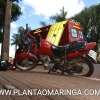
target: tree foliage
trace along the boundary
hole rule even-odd
[[[21,14],[21,10],[20,6],[16,3],[13,3],[12,6],[12,16],[11,17],[12,21],[16,21]],[[1,30],[3,26],[4,20],[5,16],[4,18],[5,9],[6,3],[5,5],[5,0],[0,0],[0,30]],[[13,0],[15,1],[17,0]]]
[[[73,18],[74,19],[79,22],[80,22],[84,29],[84,32],[85,36],[88,35],[88,40],[91,41],[96,41],[98,43],[100,40],[100,4],[96,5],[94,5],[88,8],[86,8],[80,13]]]
[[[66,17],[67,13],[64,8],[64,6],[60,11],[60,13],[58,13],[55,15],[50,17],[50,19],[56,22],[58,22],[66,20]]]
[[[47,26],[47,23],[43,21],[42,22],[41,20],[40,25],[44,27],[45,26]]]
[[[21,14],[21,9],[18,4],[13,4],[12,7],[12,16],[11,17],[12,21],[16,21],[22,13]]]
[[[18,30],[17,34],[13,34],[11,41],[12,41],[11,45],[15,45],[16,50],[18,46],[19,47],[22,47],[23,45],[24,40],[25,41],[27,37],[25,36],[27,36],[27,32],[31,30],[30,26],[29,28],[28,26],[26,29],[22,26],[21,25],[18,29]]]
[[[18,49],[16,48],[22,44],[22,41],[25,34],[26,31],[22,26],[18,28],[18,33],[17,34],[13,34],[11,41],[12,41],[11,45],[15,45],[15,49]]]
[[[5,14],[5,10],[6,2],[5,1],[7,0],[0,0],[0,43],[2,39],[2,37],[1,39],[2,35],[1,32],[3,28],[4,22],[4,20],[5,16],[4,18]],[[21,0],[11,0],[13,1],[12,8],[12,12],[11,21],[16,21],[21,14],[22,14],[20,6],[19,7],[18,3],[15,3],[15,1],[18,2]]]
[[[51,20],[55,22],[58,22],[66,20],[67,13],[64,8],[64,6],[60,11],[60,13],[56,13],[56,14],[51,16],[50,19]],[[48,24],[46,22],[42,21],[40,23],[41,26],[47,26]]]

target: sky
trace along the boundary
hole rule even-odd
[[[100,0],[22,0],[19,4],[21,8],[22,14],[16,22],[12,22],[11,25],[11,33],[10,40],[12,36],[14,34],[12,33],[17,33],[18,27],[23,26],[24,28],[27,23],[31,28],[31,29],[35,29],[36,28],[41,27],[40,22],[43,21],[47,23],[48,24],[50,24],[50,16],[55,15],[55,14],[60,12],[58,11],[63,8],[62,7],[66,8],[65,9],[66,12],[67,10],[67,15],[66,17],[68,18],[74,16],[74,15],[79,13],[80,12],[86,7],[90,7],[92,5],[100,3]],[[14,57],[14,46],[10,46],[10,56]]]

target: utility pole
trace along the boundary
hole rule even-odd
[[[5,17],[4,21],[3,34],[2,48],[1,51],[1,58],[4,60],[9,60],[9,46],[10,42],[9,44],[10,40],[10,27],[11,19],[11,15],[12,1],[10,0],[5,0],[6,4],[5,11]]]

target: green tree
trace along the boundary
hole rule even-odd
[[[15,49],[16,51],[18,47],[22,47],[23,43],[24,42],[26,38],[27,32],[31,30],[30,26],[29,28],[27,23],[26,25],[26,29],[23,27],[22,26],[18,28],[18,33],[17,34],[13,34],[11,41],[12,41],[11,45],[15,45]]]
[[[82,12],[75,16],[73,19],[81,23],[81,24],[84,29],[84,34],[86,35],[88,28],[89,15],[88,10],[86,7]]]
[[[4,21],[5,16],[4,18],[5,14],[5,12],[6,0],[0,0],[0,37],[0,42],[2,42],[2,38],[1,37],[4,37],[2,35],[4,34],[1,34],[3,29]],[[16,3],[13,2],[17,1],[18,3],[18,0],[13,0],[11,12],[11,21],[16,21],[22,13],[21,10],[20,6]]]
[[[47,26],[47,23],[43,21],[42,22],[41,20],[40,25],[44,27],[45,26]]]
[[[64,6],[60,11],[60,13],[58,13],[50,17],[50,21],[51,20],[55,22],[65,21],[66,19],[67,13],[64,8]],[[41,27],[42,25],[43,27],[48,25],[46,22],[42,21],[40,23]]]
[[[86,8],[80,13],[73,18],[74,19],[81,23],[82,27],[83,25],[85,37],[86,36],[88,35],[89,39],[87,40],[94,41],[98,44],[96,45],[98,45],[100,41],[100,12],[99,14],[100,10],[100,4],[96,5],[94,5],[88,8]]]
[[[5,60],[9,60],[9,48],[10,34],[10,25],[12,16],[11,12],[12,14],[12,5],[14,1],[16,1],[17,2],[20,0],[13,0],[13,1],[11,0],[3,0],[5,1],[4,12],[4,18],[3,27],[4,25],[3,30],[3,38],[2,45],[1,54],[1,58]]]
[[[66,19],[67,13],[64,8],[64,6],[60,11],[60,13],[56,13],[56,14],[51,16],[50,19],[51,20],[55,22],[65,21]],[[41,27],[42,25],[43,27],[48,25],[46,22],[42,21],[40,23]]]
[[[11,41],[12,41],[11,45],[15,45],[15,52],[19,46],[22,45],[22,41],[24,37],[26,31],[22,26],[18,28],[18,33],[17,34],[13,34]]]
[[[13,34],[12,39],[11,38],[12,42],[11,45],[15,45],[15,52],[17,50],[18,46],[20,43],[20,34]]]
[[[60,13],[58,13],[55,15],[50,17],[50,19],[56,22],[58,22],[66,20],[67,13],[64,8],[64,6],[60,11]]]

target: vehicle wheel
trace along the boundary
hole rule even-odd
[[[16,61],[15,64],[16,68],[20,69],[21,71],[25,71],[30,70],[35,68],[37,64],[37,60],[35,59],[25,59],[21,61]]]
[[[82,66],[82,68],[81,72],[77,73],[77,75],[82,76],[88,77],[92,75],[94,71],[94,66],[92,62],[87,58],[83,58],[82,61],[78,62],[78,64],[81,68]]]

